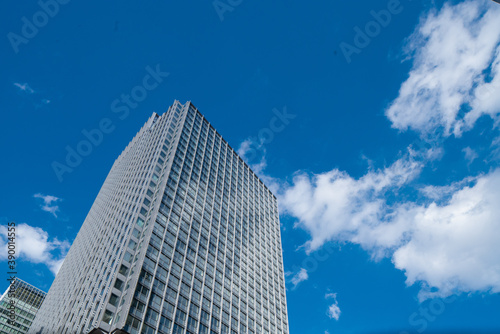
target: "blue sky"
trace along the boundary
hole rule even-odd
[[[76,235],[113,162],[153,111],[163,113],[174,100],[192,101],[277,193],[280,205],[290,327],[291,333],[430,333],[467,329],[500,332],[500,218],[500,134],[497,128],[500,120],[500,6],[491,1],[332,1],[325,5],[292,1],[261,2],[223,0],[211,2],[60,1],[58,6],[46,6],[42,3],[9,1],[2,15],[0,51],[2,115],[0,145],[2,151],[0,218],[2,236],[8,221],[16,220],[19,232],[19,277],[47,291],[69,246]],[[58,177],[53,163],[65,163],[67,150],[76,149],[85,137],[84,132],[104,126],[109,130],[91,152]],[[128,107],[128,114],[116,111],[152,71],[157,73],[157,85]],[[284,128],[271,126],[278,114],[286,120]],[[0,254],[1,264],[6,268],[5,254]]]

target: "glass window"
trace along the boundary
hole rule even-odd
[[[129,273],[128,272],[129,268],[128,268],[122,264],[120,267],[119,272],[121,274],[125,276]]]
[[[159,329],[158,327],[159,332],[168,333],[169,333],[171,326],[172,322],[168,319],[162,316],[160,318]]]
[[[177,323],[183,326],[186,319],[186,313],[181,310],[178,309],[176,314],[175,321]]]
[[[165,302],[163,306],[162,314],[167,317],[171,318],[171,319],[173,318],[174,306],[171,304],[167,302]]]
[[[156,325],[157,319],[158,321],[159,313],[154,310],[150,308],[149,307],[146,313],[145,321],[149,323],[149,324]]]
[[[110,304],[116,307],[117,306],[119,297],[116,295],[112,293],[109,300],[109,304]]]
[[[106,310],[103,316],[102,321],[108,324],[111,324],[113,319],[114,314],[110,310]]]
[[[188,321],[187,327],[191,332],[195,333],[197,328],[198,322],[194,318],[190,317],[189,316]]]
[[[180,326],[176,324],[175,323],[173,330],[173,334],[183,334],[185,333],[184,329]]]
[[[130,263],[133,255],[128,252],[125,252],[124,259],[125,261]]]
[[[199,307],[196,305],[192,303],[191,302],[190,308],[190,312],[189,314],[195,318],[198,318],[199,311]]]
[[[149,304],[149,306],[151,306],[157,309],[160,309],[161,305],[162,299],[161,297],[153,293],[152,292]]]
[[[155,330],[149,326],[144,324],[141,331],[141,334],[155,334]]]
[[[145,308],[145,304],[135,299],[133,299],[130,310],[130,313],[141,318]]]
[[[122,291],[124,283],[123,281],[117,278],[115,282],[114,287],[120,291]]]
[[[128,332],[132,334],[133,333],[138,333],[138,330],[141,323],[140,321],[136,319],[131,316],[128,316],[124,329]]]
[[[208,327],[204,326],[206,325],[200,324],[199,332],[197,333],[202,334],[208,334]]]

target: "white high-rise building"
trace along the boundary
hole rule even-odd
[[[30,330],[32,334],[87,333],[98,326],[108,332],[121,327],[130,333],[193,333],[212,334],[257,333],[288,334],[288,323],[277,199],[196,108],[189,102],[183,105],[177,101],[161,116],[154,113],[114,163],[59,272]]]

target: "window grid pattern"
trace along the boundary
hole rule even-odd
[[[9,295],[10,286],[5,292],[0,299],[0,334],[23,334],[27,333],[47,293],[19,279],[16,279],[14,286],[15,295]],[[9,322],[10,309],[9,306],[12,299],[15,304],[15,311],[16,319],[13,324]]]
[[[64,261],[31,328],[29,333],[37,333],[43,328],[42,333],[87,333],[92,327],[109,326],[110,318],[114,318],[112,300],[116,304],[116,299],[121,297],[121,290],[115,288],[127,279],[129,263],[139,248],[131,249],[127,246],[139,237],[142,232],[141,222],[146,221],[145,212],[153,203],[158,190],[156,186],[165,175],[165,163],[168,159],[165,145],[160,145],[172,130],[179,131],[180,124],[177,117],[170,110],[160,117],[154,113],[114,163],[104,183]]]
[[[173,333],[271,333],[288,334],[288,324],[278,208],[276,198],[196,108],[189,102],[183,105],[176,101],[162,117],[154,114],[116,161],[48,294],[52,301],[43,314],[54,311],[65,281],[79,282],[62,311],[64,320],[41,319],[37,328],[57,329],[62,333],[82,333],[97,325],[106,330],[123,327],[130,333],[168,334]],[[84,254],[95,247],[100,251],[87,260]],[[109,252],[117,255],[107,258]]]
[[[155,230],[150,241],[131,309],[127,318],[125,329],[131,333],[288,333],[287,313],[280,239],[279,222],[276,199],[250,169],[194,107],[190,105],[160,207],[154,223]]]

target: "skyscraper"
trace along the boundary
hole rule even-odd
[[[0,334],[22,334],[27,333],[47,293],[17,278],[13,284],[9,286],[0,299]]]
[[[184,105],[176,101],[163,116],[153,114],[114,163],[41,308],[30,333],[86,333],[96,326],[108,331],[121,327],[131,333],[224,333],[288,333],[288,324],[277,199],[196,108],[189,102]]]

